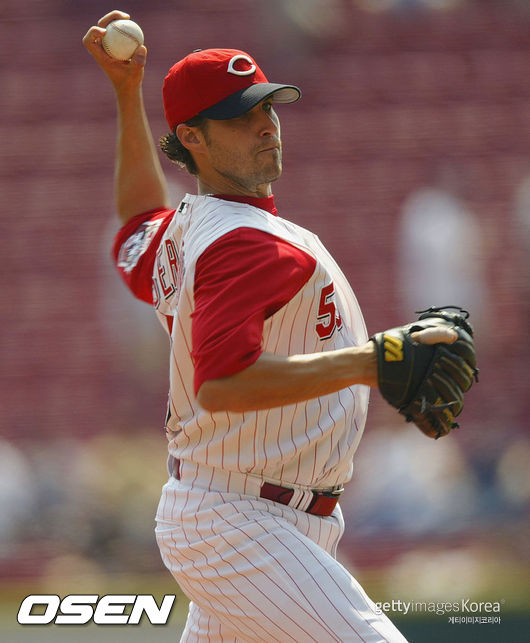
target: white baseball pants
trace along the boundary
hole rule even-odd
[[[208,490],[206,480],[192,480],[170,478],[163,490],[157,513],[156,535],[163,561],[191,602],[187,622],[181,641],[222,641],[298,643],[355,642],[376,642],[407,643],[405,639],[386,616],[379,613],[360,585],[335,558],[336,547],[345,527],[339,507],[330,517],[315,516],[262,498],[236,493],[228,485],[228,491]]]

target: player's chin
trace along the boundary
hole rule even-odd
[[[269,183],[275,181],[281,177],[282,171],[282,165],[281,158],[278,159],[262,168],[263,183]]]

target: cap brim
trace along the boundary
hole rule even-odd
[[[229,96],[215,105],[200,112],[200,116],[215,120],[225,120],[238,117],[252,109],[263,100],[270,97],[274,103],[289,103],[296,102],[301,96],[301,90],[295,86],[271,83],[258,83],[252,85]]]

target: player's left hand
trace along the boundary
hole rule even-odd
[[[436,439],[447,434],[454,428],[459,427],[454,418],[462,411],[464,394],[471,386],[478,373],[472,328],[467,319],[467,313],[461,309],[456,313],[447,309],[455,307],[449,306],[445,309],[433,307],[423,312],[417,322],[376,334],[371,338],[376,348],[378,368],[378,385],[383,397],[409,421],[414,422],[423,433]]]

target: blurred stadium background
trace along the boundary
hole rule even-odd
[[[342,504],[348,524],[339,555],[375,600],[456,601],[465,598],[502,603],[501,624],[449,624],[447,615],[388,613],[412,641],[524,641],[528,636],[530,459],[528,371],[530,208],[530,1],[518,0],[137,0],[120,3],[144,29],[149,55],[144,94],[155,138],[167,133],[161,106],[161,82],[171,63],[197,47],[234,47],[252,51],[272,80],[300,84],[305,95],[299,104],[280,108],[284,142],[284,177],[274,186],[280,213],[317,232],[342,265],[361,303],[370,332],[406,321],[419,306],[467,303],[476,327],[482,381],[471,390],[458,433],[436,443],[399,421],[375,392],[354,475]],[[165,470],[165,440],[162,427],[167,390],[166,339],[147,306],[132,300],[114,273],[108,250],[117,227],[113,204],[114,107],[112,89],[82,47],[81,36],[112,6],[99,0],[1,0],[0,6],[2,146],[1,151],[2,323],[0,477],[0,640],[10,641],[176,640],[187,605],[182,595],[167,627],[17,627],[16,614],[22,597],[36,593],[177,593],[160,560],[153,535],[153,518]],[[185,174],[164,161],[175,202],[195,185]]]

